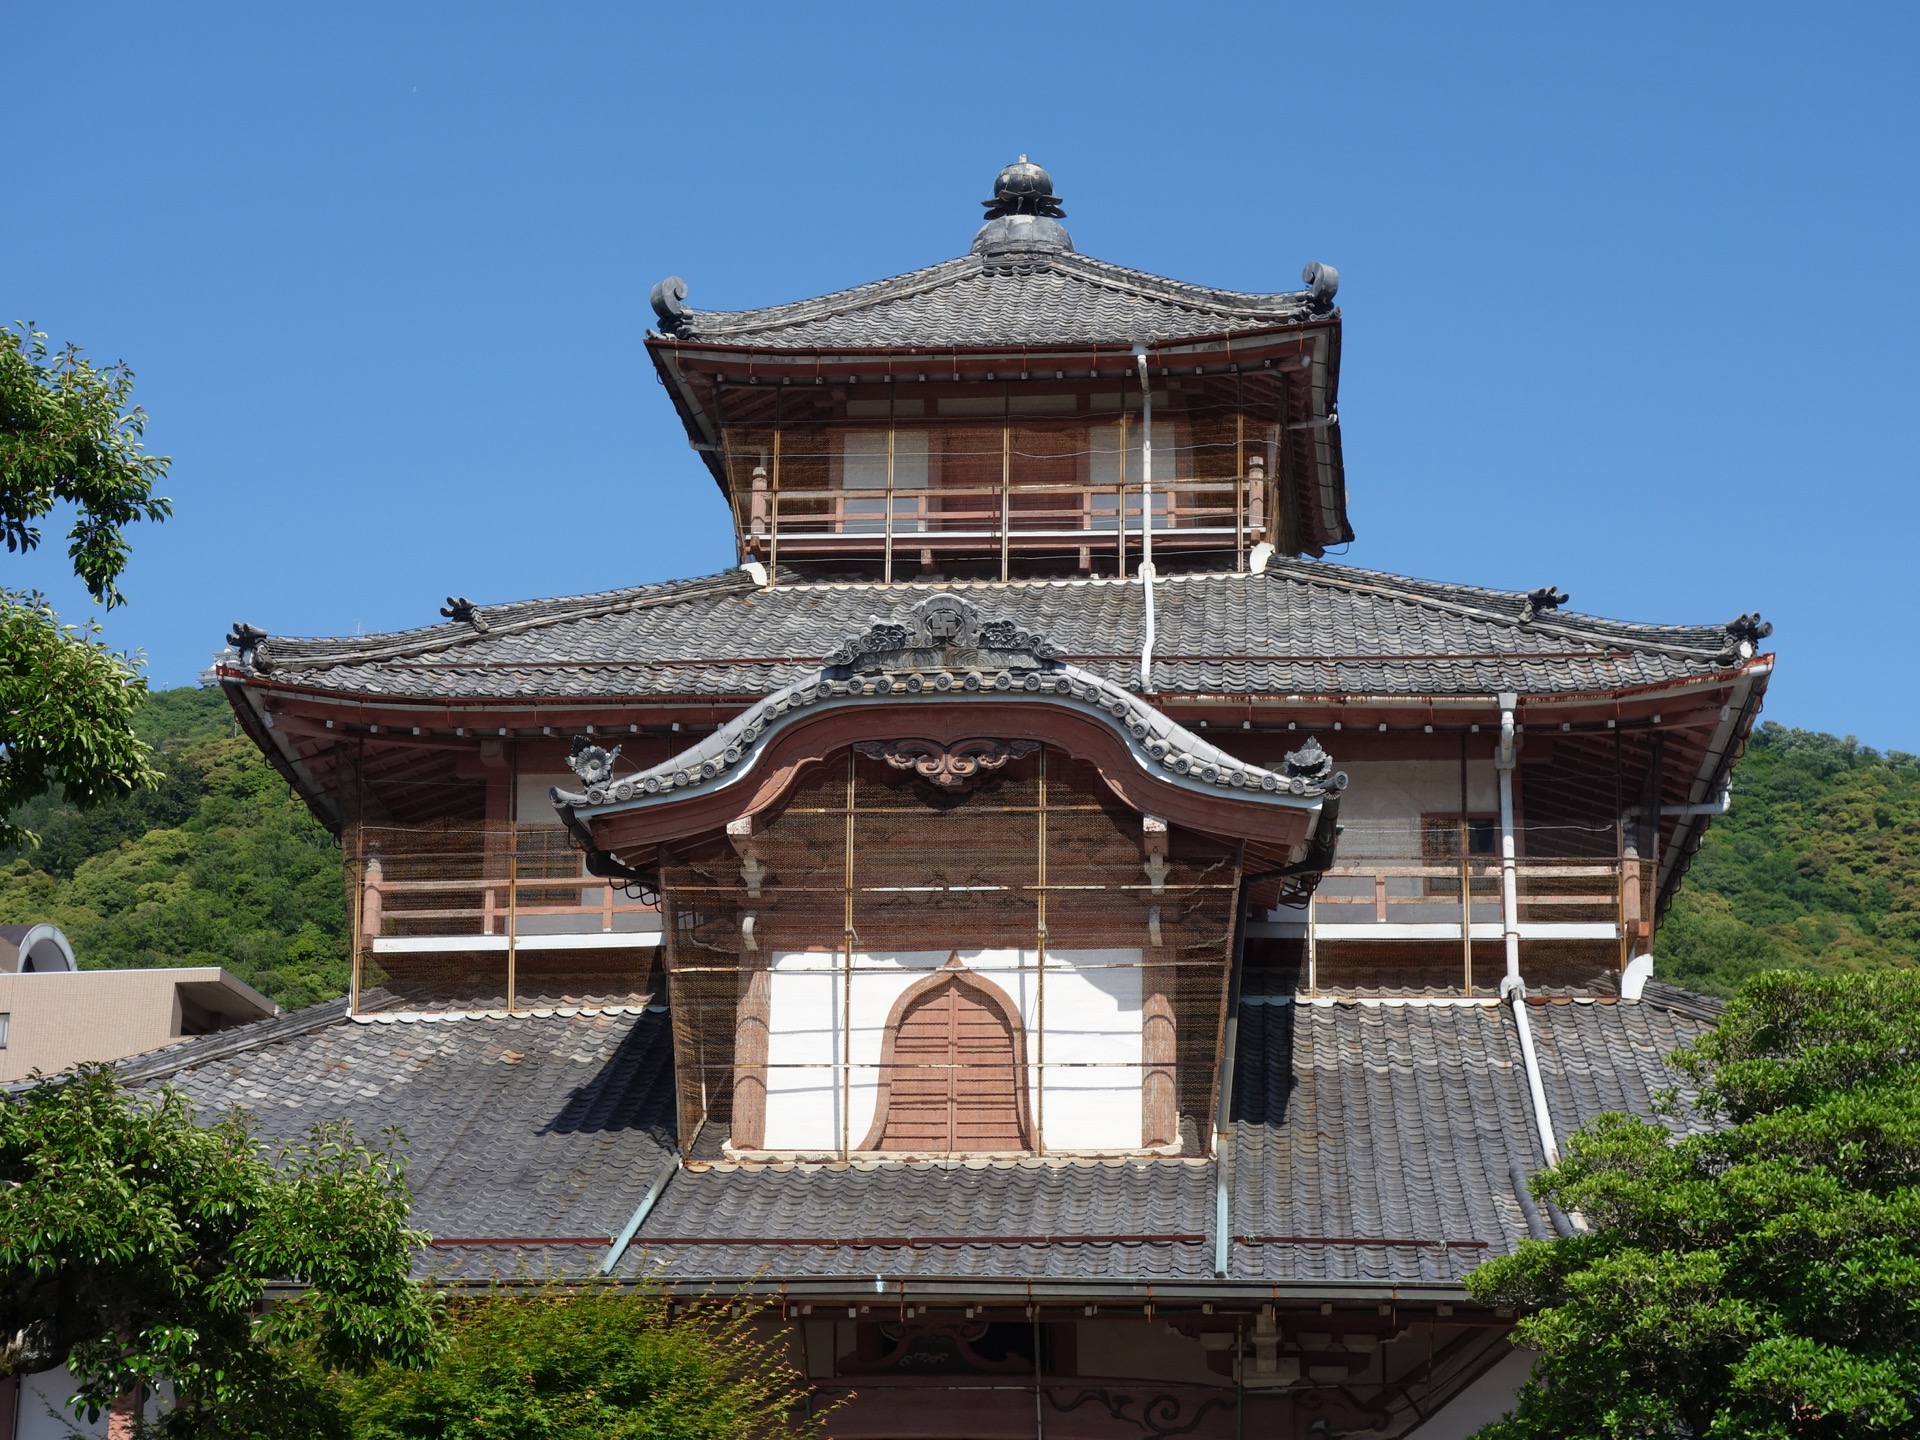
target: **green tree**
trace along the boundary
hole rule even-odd
[[[93,1418],[134,1387],[170,1383],[177,1399],[160,1426],[164,1435],[209,1440],[346,1434],[328,1374],[334,1370],[430,1363],[439,1341],[432,1299],[410,1276],[411,1258],[425,1236],[406,1227],[409,1193],[394,1149],[367,1150],[343,1123],[318,1126],[307,1141],[268,1153],[238,1116],[202,1128],[176,1091],[129,1092],[106,1067],[93,1067],[0,1098],[0,1338],[0,1375],[68,1364],[80,1383],[79,1404]],[[266,1286],[287,1280],[304,1289],[269,1306]]]
[[[0,535],[11,553],[30,551],[41,543],[40,523],[62,505],[73,508],[68,554],[75,573],[95,599],[109,609],[125,600],[117,584],[130,555],[124,528],[142,519],[159,522],[171,513],[170,501],[153,493],[170,461],[144,453],[145,412],[130,403],[133,375],[124,365],[97,368],[74,346],[50,354],[44,334],[20,325],[0,329]],[[41,596],[0,589],[0,817],[58,785],[68,802],[83,809],[153,783],[148,750],[134,733],[130,717],[146,687],[133,660],[101,644],[96,629],[64,626]],[[0,846],[32,838],[1,817]]]
[[[1586,1217],[1591,1232],[1551,1243],[1531,1242],[1468,1277],[1478,1299],[1527,1309],[1516,1338],[1542,1353],[1512,1415],[1481,1432],[1489,1440],[1584,1437],[1716,1440],[1741,1437],[1893,1437],[1920,1434],[1920,976],[1907,971],[1832,977],[1774,971],[1746,984],[1717,1029],[1674,1058],[1697,1084],[1713,1130],[1678,1138],[1662,1126],[1614,1114],[1570,1137],[1562,1165],[1536,1178],[1536,1192]]]
[[[777,1344],[756,1333],[752,1314],[709,1303],[674,1316],[660,1294],[595,1288],[529,1297],[490,1296],[458,1302],[449,1311],[449,1349],[433,1369],[415,1373],[388,1366],[343,1384],[356,1440],[736,1440],[759,1435],[818,1435],[818,1417],[805,1414],[804,1380]]]

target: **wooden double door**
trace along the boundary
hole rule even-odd
[[[883,1047],[880,1093],[874,1128],[864,1149],[895,1152],[944,1153],[1027,1151],[1033,1148],[1025,1088],[1025,1043],[1017,1010],[999,987],[949,961],[949,966],[911,989],[894,1010]]]

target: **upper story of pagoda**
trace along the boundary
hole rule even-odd
[[[686,282],[673,276],[653,288],[658,327],[646,344],[691,438],[730,502],[740,559],[826,579],[998,578],[1134,574],[1146,552],[1161,571],[1260,569],[1271,554],[1316,556],[1350,539],[1337,409],[1341,327],[1332,268],[1308,264],[1303,291],[1256,295],[1190,285],[1099,261],[1076,252],[1048,173],[1024,157],[1001,172],[969,253],[922,270],[804,301],[749,311],[691,309]]]

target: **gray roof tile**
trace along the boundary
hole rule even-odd
[[[777,349],[843,349],[1157,342],[1284,326],[1329,317],[1308,291],[1255,295],[1194,285],[1137,271],[1071,252],[1025,253],[1016,256],[969,254],[916,271],[807,300],[750,310],[689,312],[672,337],[686,341]]]
[[[963,592],[987,615],[1012,620],[1050,640],[1068,660],[1115,683],[1136,687],[1144,603],[1138,583],[1104,580],[955,584],[796,583],[758,589],[743,573],[727,574],[568,599],[481,607],[486,631],[461,622],[387,635],[310,640],[274,637],[261,644],[258,663],[268,681],[391,697],[537,697],[756,696],[815,672],[825,654],[878,616],[896,614],[941,589]],[[1731,640],[1724,626],[1650,626],[1561,612],[1530,619],[1525,595],[1412,579],[1306,560],[1275,560],[1263,575],[1224,573],[1165,577],[1156,590],[1157,632],[1154,684],[1159,693],[1420,695],[1583,692],[1658,683],[1701,674],[1731,661]]]
[[[300,1137],[319,1119],[347,1118],[368,1138],[395,1124],[407,1133],[417,1223],[441,1238],[524,1239],[523,1245],[438,1247],[425,1266],[448,1278],[585,1270],[601,1260],[603,1241],[561,1246],[539,1241],[616,1235],[673,1155],[671,1035],[666,1015],[618,1013],[372,1024],[347,1020],[336,1005],[266,1021],[127,1063],[134,1083],[173,1082],[208,1116],[241,1105],[269,1142]],[[1232,1278],[1237,1281],[1449,1283],[1530,1233],[1514,1180],[1542,1166],[1511,1015],[1499,1006],[1290,1002],[1259,997],[1242,1007],[1229,1147],[1232,1235]],[[681,1278],[1206,1280],[1212,1277],[1215,1165],[1202,1159],[1035,1159],[821,1165],[692,1164],[674,1173],[622,1269]],[[1655,1093],[1677,1082],[1662,1058],[1705,1027],[1664,1002],[1530,1005],[1553,1121],[1561,1135],[1608,1108],[1649,1115]]]

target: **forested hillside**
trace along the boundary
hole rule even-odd
[[[235,728],[220,692],[187,688],[157,693],[141,712],[142,734],[158,748],[165,780],[158,790],[81,815],[44,801],[15,817],[44,840],[34,853],[0,854],[0,923],[50,919],[68,931],[86,966],[221,964],[287,1007],[298,1006],[345,991],[348,932],[337,846]],[[1769,724],[1761,727],[1737,773],[1733,811],[1716,821],[1661,938],[1657,971],[1663,979],[1724,995],[1755,970],[1783,966],[1837,970],[1920,964],[1920,756],[1878,753],[1853,741]]]
[[[289,1009],[345,993],[349,941],[338,847],[237,729],[218,689],[181,688],[151,695],[137,719],[144,739],[155,745],[164,778],[158,789],[81,814],[45,800],[26,807],[14,817],[43,840],[37,851],[0,853],[0,922],[52,920],[71,936],[84,967],[221,965]]]
[[[1881,754],[1854,741],[1768,723],[1761,726],[1736,772],[1731,813],[1716,820],[1661,934],[1655,968],[1663,979],[1724,995],[1757,970],[1787,966],[1835,971],[1920,964],[1920,757],[1898,752]]]

